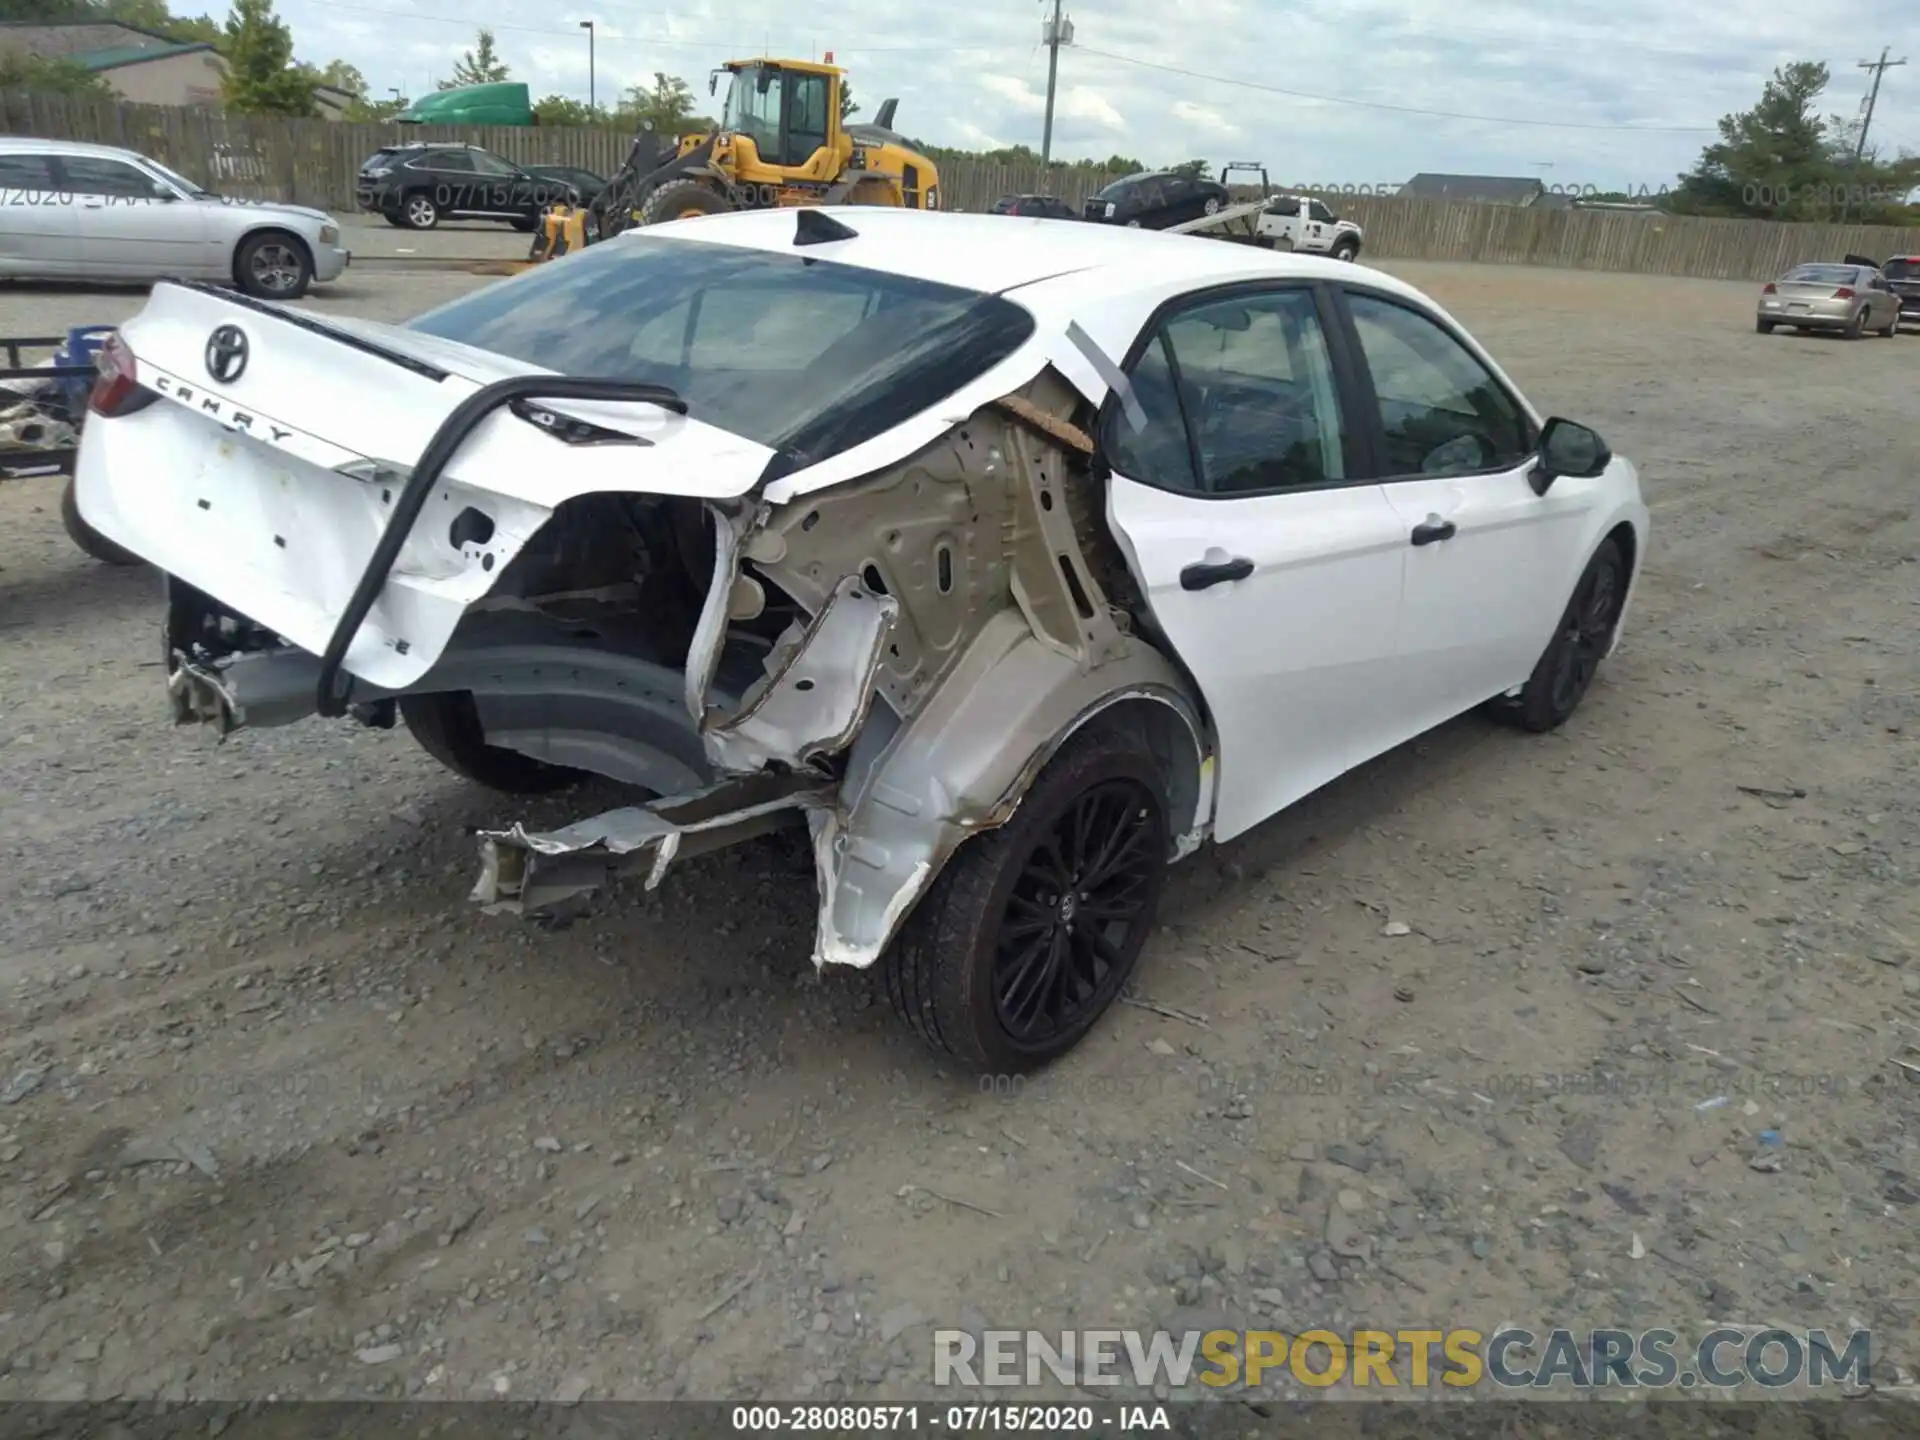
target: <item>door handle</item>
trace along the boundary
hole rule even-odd
[[[1254,569],[1253,561],[1242,557],[1237,557],[1221,563],[1196,563],[1188,565],[1180,573],[1181,587],[1188,591],[1199,591],[1217,584],[1241,580],[1251,575]]]
[[[1447,540],[1457,533],[1457,527],[1452,521],[1444,520],[1437,515],[1431,515],[1427,521],[1415,527],[1411,533],[1411,543],[1415,546],[1423,546]]]

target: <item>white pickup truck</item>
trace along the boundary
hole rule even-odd
[[[1337,259],[1353,260],[1363,245],[1363,229],[1352,222],[1339,219],[1323,201],[1307,196],[1284,194],[1272,197],[1256,221],[1255,234],[1270,248],[1316,254],[1327,254]]]

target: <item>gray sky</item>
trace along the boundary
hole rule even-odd
[[[1909,24],[1913,0],[1817,0],[1741,13],[1648,0],[1557,0],[1551,8],[1498,0],[1472,7],[1432,0],[1294,0],[1092,0],[1068,11],[1076,43],[1062,52],[1054,147],[1057,156],[1132,154],[1154,165],[1192,157],[1263,160],[1276,183],[1395,184],[1422,170],[1531,175],[1564,189],[1662,187],[1691,165],[1721,114],[1751,106],[1772,66],[1801,58],[1827,60],[1835,75],[1824,109],[1856,114],[1871,78],[1855,65],[1912,36],[1912,64],[1887,71],[1873,127],[1877,143],[1920,151],[1920,37]],[[1040,142],[1047,56],[1040,43],[1043,0],[954,5],[917,0],[833,0],[826,23],[809,27],[790,0],[687,0],[670,8],[649,0],[571,0],[540,6],[477,0],[279,0],[303,60],[349,59],[379,96],[392,87],[413,96],[447,73],[481,23],[492,25],[502,57],[537,93],[588,94],[586,18],[598,24],[597,95],[604,101],[657,69],[686,78],[704,102],[707,72],[724,59],[766,52],[810,58],[833,49],[869,116],[883,97],[900,97],[898,127],[928,142],[973,147]]]

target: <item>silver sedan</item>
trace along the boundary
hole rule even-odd
[[[1764,335],[1779,326],[1808,330],[1833,330],[1855,339],[1868,332],[1891,337],[1899,325],[1900,301],[1876,267],[1852,262],[1803,264],[1762,288],[1756,315],[1756,330]]]
[[[222,281],[261,298],[289,300],[305,295],[311,283],[335,280],[350,264],[338,221],[324,212],[297,206],[226,199],[131,150],[63,141],[0,136],[0,278],[144,284],[171,277]]]

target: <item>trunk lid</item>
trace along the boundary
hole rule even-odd
[[[135,358],[138,381],[161,397],[144,409],[116,418],[94,415],[82,432],[78,497],[81,513],[107,537],[314,654],[322,651],[379,539],[406,477],[443,421],[465,399],[494,379],[552,372],[453,342],[374,322],[346,322],[164,282],[119,335]],[[752,490],[774,452],[766,447],[648,404],[563,401],[539,409],[632,437],[632,442],[568,444],[531,413],[503,407],[480,421],[450,460],[346,658],[347,671],[389,690],[412,684],[437,660],[466,606],[482,597],[556,507],[576,495],[606,491],[727,499]],[[231,352],[237,331],[245,361],[220,365],[216,331]]]

